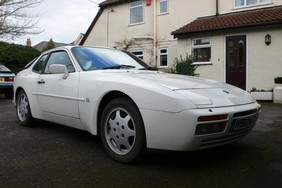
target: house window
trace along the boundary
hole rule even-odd
[[[235,3],[235,7],[241,7],[250,6],[262,4],[269,3],[271,3],[272,0],[236,0],[234,1]]]
[[[160,14],[163,14],[168,13],[168,0],[160,0],[160,6],[159,4],[160,10]]]
[[[140,1],[135,1],[129,4],[130,14],[130,24],[135,24],[142,23],[143,21],[143,0],[138,0]]]
[[[159,51],[160,66],[163,67],[169,66],[168,65],[168,49],[166,48],[161,48]]]
[[[129,51],[137,57],[143,60],[144,58],[144,52],[141,50],[137,50],[139,51]]]
[[[192,43],[193,61],[194,64],[211,64],[211,38],[200,38],[198,39],[193,39]]]

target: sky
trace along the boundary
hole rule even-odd
[[[33,46],[43,41],[48,41],[52,38],[54,42],[70,43],[76,40],[80,33],[85,33],[88,28],[96,15],[99,9],[98,4],[105,0],[45,0],[38,6],[28,10],[33,14],[38,14],[39,25],[39,29],[45,29],[42,33],[35,35],[25,35],[12,41],[8,41],[8,42],[25,45],[28,38],[30,38]]]

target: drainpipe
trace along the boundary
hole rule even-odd
[[[220,15],[219,14],[219,0],[216,0],[216,16]]]
[[[114,11],[112,7],[109,11],[108,9],[107,16],[107,38],[106,43],[107,41],[107,47],[109,47],[109,14],[114,12]]]
[[[154,9],[153,18],[154,16],[153,25],[154,30],[153,33],[153,62],[154,66],[158,67],[157,66],[157,0],[153,0],[153,5]]]

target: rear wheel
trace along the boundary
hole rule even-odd
[[[137,161],[145,153],[146,149],[146,141],[144,127],[142,118],[137,107],[131,102],[125,98],[119,98],[110,102],[106,107],[102,114],[102,118],[100,127],[100,131],[104,147],[108,154],[114,159],[120,162],[125,163],[131,163]]]
[[[26,94],[22,89],[18,94],[17,97],[16,102],[16,106],[17,118],[20,125],[25,126],[32,126],[34,120],[31,113],[29,102],[28,98]]]

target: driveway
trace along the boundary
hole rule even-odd
[[[262,103],[262,112],[255,128],[247,137],[238,143],[214,149],[189,152],[176,152],[150,151],[140,163],[132,165],[124,165],[111,160],[105,152],[99,138],[85,132],[46,122],[38,122],[38,126],[31,128],[20,127],[17,123],[14,107],[11,100],[7,100],[0,97],[0,187],[72,187],[198,187],[226,187],[230,188],[267,187],[275,188],[282,187],[282,105],[267,103]]]

